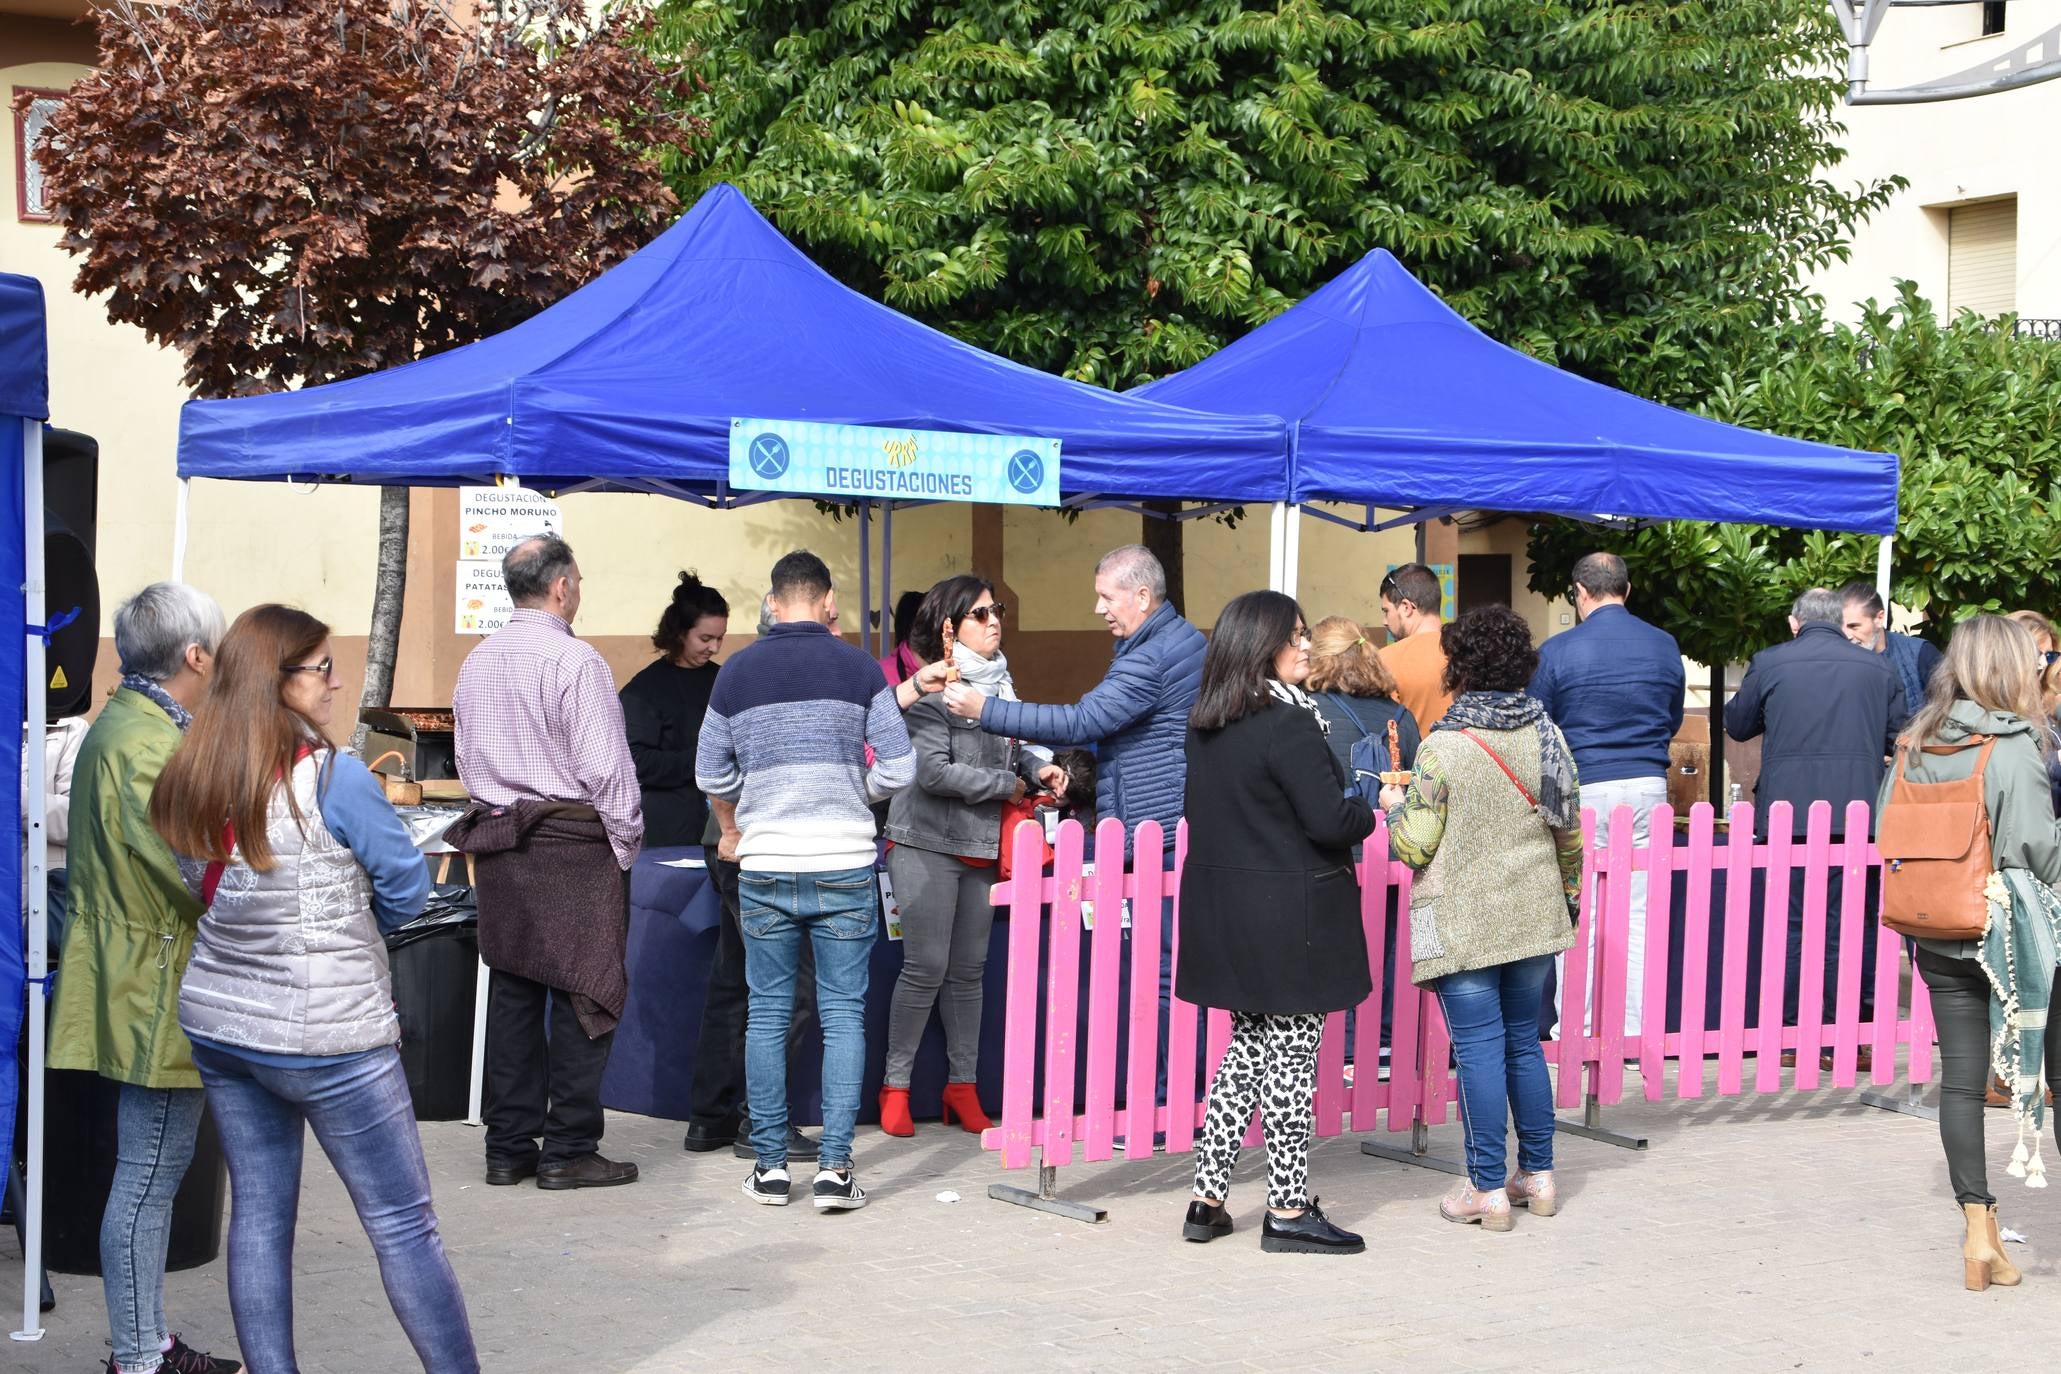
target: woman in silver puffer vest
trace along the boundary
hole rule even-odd
[[[423,861],[370,772],[326,739],[338,686],[327,625],[296,609],[263,604],[240,615],[220,643],[209,690],[151,796],[150,814],[205,906],[178,1008],[230,1166],[233,1202],[229,1244],[229,1295],[242,1353],[253,1371],[294,1374],[291,1261],[304,1137],[309,1126],[346,1185],[377,1254],[388,1298],[426,1371],[477,1371],[478,1363],[461,1292],[441,1244],[421,1145],[397,1048],[399,1036],[382,934],[419,914],[429,886]]]

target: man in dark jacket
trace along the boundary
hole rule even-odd
[[[1129,854],[1137,826],[1148,819],[1160,822],[1164,849],[1170,852],[1185,802],[1185,744],[1189,713],[1198,696],[1206,640],[1166,600],[1165,571],[1156,556],[1139,544],[1113,549],[1098,562],[1094,577],[1095,607],[1117,642],[1106,677],[1075,705],[1057,706],[992,699],[964,682],[946,688],[946,707],[954,714],[977,721],[987,731],[1050,746],[1097,741],[1097,813],[1123,820]],[[1171,900],[1161,922],[1160,991],[1160,1043],[1163,1048],[1171,988]],[[1165,1067],[1161,1058],[1160,1080],[1163,1096]]]
[[[1888,629],[1885,604],[1875,586],[1863,581],[1853,581],[1840,589],[1843,606],[1842,628],[1847,637],[1855,644],[1884,655],[1897,672],[1908,712],[1915,714],[1923,704],[1934,672],[1943,661],[1944,653],[1928,641]]]
[[[1837,592],[1815,587],[1796,598],[1790,619],[1794,639],[1756,654],[1738,691],[1724,710],[1726,734],[1741,742],[1764,735],[1761,768],[1755,788],[1756,837],[1766,839],[1768,810],[1776,800],[1792,804],[1792,836],[1805,837],[1809,805],[1822,799],[1832,806],[1832,837],[1844,836],[1846,806],[1856,800],[1873,807],[1889,754],[1908,714],[1899,675],[1885,656],[1851,643],[1842,632],[1842,600]],[[1784,1025],[1796,1025],[1803,923],[1803,888],[1800,868],[1791,876]],[[1827,884],[1823,1018],[1835,1012],[1843,885],[1835,879]],[[1872,1011],[1877,880],[1871,873],[1863,931],[1862,1015]]]

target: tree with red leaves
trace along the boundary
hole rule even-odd
[[[332,381],[407,362],[511,327],[634,251],[668,224],[678,208],[661,166],[666,151],[685,152],[701,126],[679,115],[694,86],[682,56],[653,60],[645,16],[625,6],[593,16],[584,0],[478,0],[463,17],[440,0],[188,0],[163,5],[118,0],[99,11],[100,66],[72,87],[37,148],[62,246],[82,259],[76,289],[106,298],[108,316],[180,351],[195,395],[230,396]],[[405,575],[408,503],[404,487],[382,492],[380,548],[364,703],[385,704],[390,692]]]

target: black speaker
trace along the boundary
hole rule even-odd
[[[88,710],[100,632],[100,602],[94,556],[96,534],[98,446],[91,436],[52,427],[45,431],[44,450],[46,619],[53,623],[76,609],[78,615],[51,637],[47,658],[47,716],[54,720]]]

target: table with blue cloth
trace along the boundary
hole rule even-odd
[[[682,1122],[689,1117],[692,1080],[705,996],[723,914],[699,846],[650,848],[639,855],[632,870],[627,959],[629,991],[602,1084],[603,1106]],[[867,1052],[860,1107],[861,1121],[877,1121],[891,994],[903,963],[901,943],[885,938],[884,928],[872,951],[865,1019]],[[1007,961],[1007,912],[998,911],[985,972],[979,1079],[979,1097],[989,1114],[999,1112]],[[911,1109],[918,1118],[936,1119],[946,1074],[942,1027],[933,1016],[916,1057],[911,1086]],[[820,1031],[813,1027],[789,1081],[790,1120],[799,1125],[820,1125]],[[670,866],[683,859],[694,866]]]

